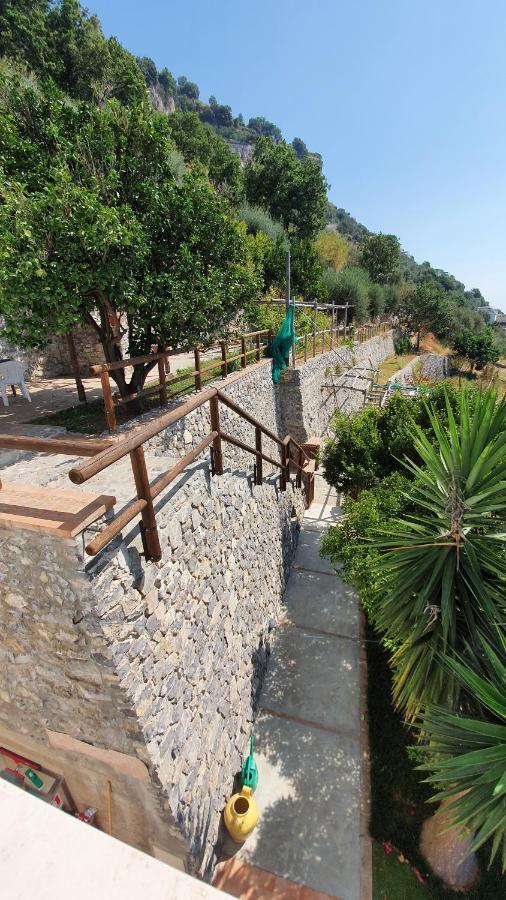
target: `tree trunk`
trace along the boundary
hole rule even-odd
[[[119,316],[108,296],[100,291],[96,291],[97,307],[100,317],[100,323],[96,322],[90,314],[87,321],[95,328],[102,346],[106,362],[113,363],[123,361],[123,354],[121,344],[121,340],[125,332],[122,328]],[[121,398],[126,399],[139,392],[143,389],[148,375],[157,362],[148,363],[134,366],[131,371],[131,379],[127,381],[126,370],[121,368],[111,370],[110,375],[117,387]],[[136,416],[143,412],[143,398],[134,398],[123,405],[128,416]]]

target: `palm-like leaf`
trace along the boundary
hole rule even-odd
[[[428,406],[436,445],[419,428],[414,443],[421,462],[408,461],[404,463],[416,480],[409,498],[419,513],[417,517],[405,518],[395,532],[381,532],[374,544],[383,551],[378,564],[387,578],[388,587],[376,617],[376,624],[399,649],[393,657],[395,672],[394,689],[395,699],[409,718],[414,718],[427,703],[455,706],[459,686],[452,673],[445,672],[441,665],[441,657],[458,653],[468,644],[471,656],[478,652],[482,635],[493,641],[506,616],[506,402],[497,403],[497,393],[491,390],[478,396],[471,411],[466,391],[460,394],[458,426],[449,403],[444,426]]]
[[[458,661],[448,659],[447,666],[466,692],[487,714],[486,720],[463,717],[437,706],[429,707],[423,725],[429,759],[421,768],[432,773],[426,780],[438,788],[438,793],[431,799],[435,801],[445,800],[454,824],[471,829],[475,834],[471,849],[475,850],[487,840],[492,839],[491,860],[495,857],[502,843],[502,868],[506,870],[506,667],[503,661],[506,657],[506,642],[502,638],[500,656],[488,645],[484,644],[487,675],[478,674]]]

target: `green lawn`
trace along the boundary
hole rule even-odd
[[[385,384],[391,376],[403,368],[412,360],[416,357],[416,354],[407,354],[405,355],[397,355],[388,357],[380,363],[379,369],[378,382],[381,384]]]
[[[373,893],[373,900],[429,900],[430,896],[426,887],[419,882],[410,865],[399,860],[397,852],[387,854],[379,844],[373,841],[373,870],[374,874]]]
[[[391,678],[386,655],[372,629],[367,629],[369,739],[371,768],[371,811],[370,834],[377,841],[389,841],[427,880],[427,887],[420,893],[422,887],[413,875],[409,866],[398,862],[396,853],[386,857],[380,846],[374,851],[374,900],[397,900],[404,897],[408,899],[426,896],[438,900],[447,900],[464,896],[446,888],[438,878],[431,873],[418,850],[420,832],[423,821],[433,813],[436,807],[427,802],[432,790],[421,782],[422,774],[415,771],[417,752],[415,739],[391,705]],[[487,870],[489,847],[479,854],[482,877],[477,886],[465,895],[470,900],[504,900],[506,896],[506,876],[501,875],[498,864]],[[402,893],[410,883],[412,893]]]

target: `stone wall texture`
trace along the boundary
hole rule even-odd
[[[278,385],[272,383],[270,360],[265,360],[229,377],[226,381],[214,383],[219,389],[278,436],[283,437],[290,433],[297,441],[304,441],[312,435],[322,436],[326,433],[332,416],[337,408],[349,413],[363,405],[369,374],[357,379],[346,375],[359,367],[367,367],[372,372],[384,358],[394,353],[392,333],[390,332],[353,347],[341,347],[317,356],[284,371]],[[146,445],[151,452],[180,458],[198,444],[211,429],[209,405],[205,404],[159,434]],[[254,427],[221,404],[220,421],[224,431],[253,447],[255,439]],[[224,443],[224,464],[233,469],[252,469],[252,456],[240,449]],[[264,437],[263,450],[277,459],[280,451],[275,443]],[[160,413],[156,410],[142,416],[138,421],[147,423]],[[169,407],[175,409],[181,404],[180,400]]]
[[[1,625],[0,722],[37,739],[48,729],[102,747],[139,757],[148,767],[152,786],[160,788],[161,810],[169,830],[177,826],[188,848],[187,867],[207,876],[213,866],[221,814],[247,746],[269,647],[269,633],[280,617],[282,597],[296,545],[304,504],[302,493],[290,484],[283,494],[273,482],[255,487],[248,478],[229,474],[209,480],[205,466],[199,466],[180,484],[161,495],[157,515],[164,558],[158,563],[143,563],[136,528],[89,563],[83,558],[83,538],[68,541],[28,531],[0,530],[0,609]]]
[[[159,798],[149,824],[159,847],[163,829],[171,836],[170,853],[186,858],[187,866],[207,878],[214,863],[222,810],[247,748],[269,647],[269,634],[283,615],[282,600],[304,510],[304,494],[291,483],[280,493],[278,477],[267,475],[262,486],[251,483],[252,455],[225,443],[225,474],[210,479],[208,459],[205,455],[157,498],[156,511],[163,556],[159,563],[144,561],[138,526],[133,524],[92,561],[83,552],[96,525],[72,541],[18,529],[0,529],[0,726],[9,726],[34,741],[50,731],[143,761],[149,773],[149,790]],[[229,397],[281,437],[290,432],[299,439],[324,434],[336,407],[351,410],[363,404],[363,392],[353,389],[346,373],[358,366],[375,368],[380,360],[394,351],[389,333],[356,347],[330,351],[286,372],[278,385],[273,385],[269,361],[262,361],[218,384]],[[148,466],[182,456],[210,431],[208,403],[146,444]],[[229,409],[221,407],[221,428],[253,446],[255,429]],[[125,487],[113,465],[99,489],[125,499]],[[278,445],[265,439],[264,450],[277,459]],[[29,479],[30,460],[23,462],[22,481]],[[58,486],[56,473],[48,488]],[[8,466],[1,473],[9,481]]]
[[[326,434],[333,415],[338,410],[350,413],[364,404],[364,393],[370,379],[382,360],[394,352],[392,331],[357,345],[353,348],[341,347],[317,356],[294,369],[286,369],[279,384],[285,395],[283,406],[283,432],[292,434],[298,441],[305,441],[309,437],[315,435],[320,437]]]
[[[432,381],[436,381],[441,380],[447,377],[449,369],[449,357],[430,353],[426,353],[419,356],[409,362],[403,369],[391,376],[390,381],[401,384],[413,384],[413,368],[421,363],[421,374],[426,378]]]
[[[10,344],[3,335],[0,326],[0,358],[11,357],[16,359],[22,363],[27,380],[46,379],[73,375],[72,368],[65,336],[51,336],[45,347],[39,350],[25,351]],[[91,326],[89,327],[77,327],[74,331],[74,337],[81,374],[88,375],[90,365],[104,362],[103,348]]]

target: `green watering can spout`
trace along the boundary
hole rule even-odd
[[[245,760],[241,772],[241,780],[243,787],[249,787],[254,791],[258,784],[258,769],[253,755],[254,745],[254,739],[252,735],[250,742],[250,753]]]

